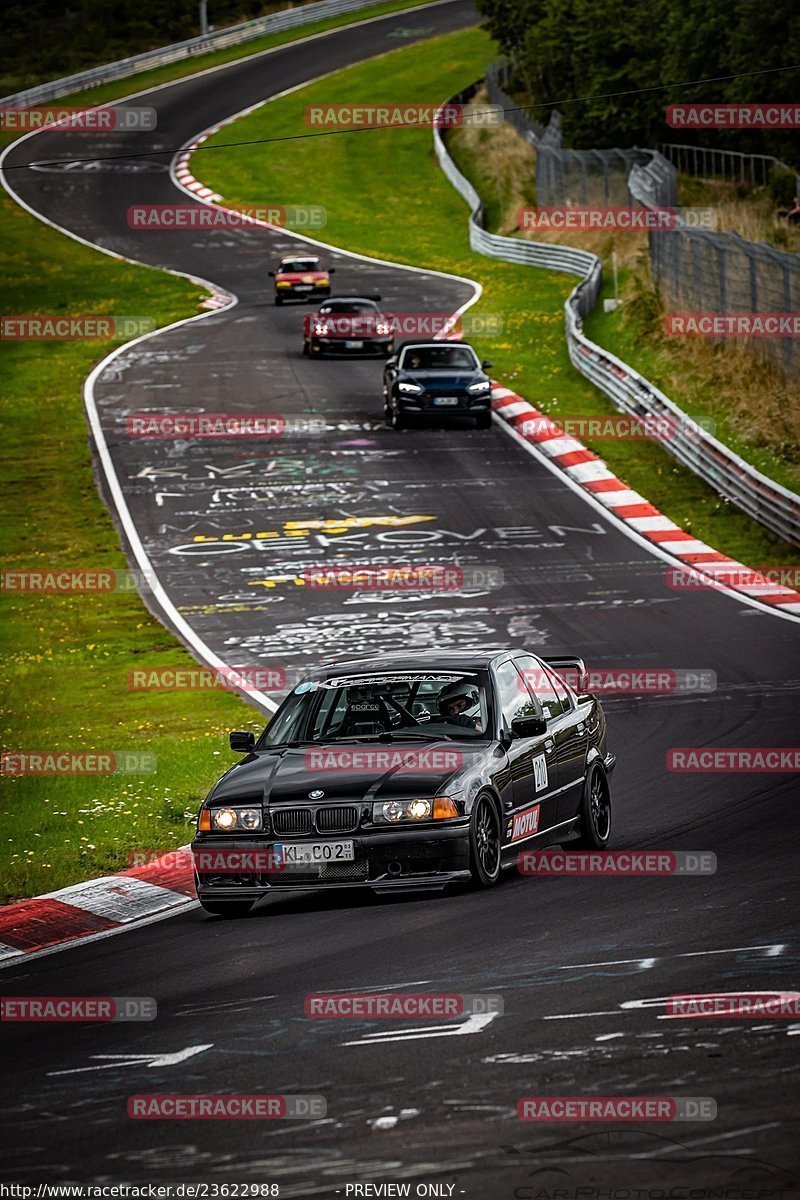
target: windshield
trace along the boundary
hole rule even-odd
[[[465,346],[455,346],[451,344],[414,347],[407,348],[404,352],[399,366],[405,370],[424,370],[444,368],[451,368],[473,370],[479,368],[479,363],[473,350]]]
[[[317,743],[348,740],[412,740],[418,738],[483,739],[489,726],[486,688],[482,673],[425,672],[342,677],[321,682],[300,683],[260,739],[258,749],[294,741]]]
[[[354,300],[346,301],[345,300],[329,302],[319,308],[320,315],[337,314],[374,314],[378,311],[376,303],[366,301]]]
[[[281,263],[279,268],[278,273],[299,273],[320,271],[324,269],[318,259],[310,258],[304,259],[285,260]]]

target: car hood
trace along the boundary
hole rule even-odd
[[[488,379],[483,373],[477,370],[426,370],[413,371],[405,370],[399,374],[399,380],[416,383],[430,391],[442,392],[449,388],[463,389],[470,384]]]
[[[444,740],[400,743],[339,742],[252,754],[234,767],[218,782],[210,797],[213,803],[255,802],[264,800],[271,805],[289,803],[308,803],[312,790],[324,793],[312,800],[327,802],[382,799],[412,795],[433,796],[489,750],[489,742],[481,741],[473,744]]]

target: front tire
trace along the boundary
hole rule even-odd
[[[407,423],[406,419],[402,413],[389,401],[385,403],[385,424],[396,431],[400,431],[406,427]]]
[[[595,763],[590,770],[584,785],[580,809],[580,834],[578,840],[571,843],[572,847],[583,849],[605,849],[610,839],[612,823],[611,794],[606,773]]]
[[[253,907],[254,901],[205,901],[201,899],[200,904],[204,911],[212,915],[217,915],[226,918],[236,918],[245,916]]]
[[[274,306],[281,306],[283,303],[283,297],[279,296],[274,296]]]
[[[482,413],[477,416],[476,427],[479,430],[489,430],[492,425],[492,419],[490,411],[489,413]]]
[[[501,824],[497,807],[488,795],[481,795],[475,801],[470,820],[470,870],[474,884],[481,888],[490,888],[499,882],[501,871]]]

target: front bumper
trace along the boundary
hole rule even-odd
[[[284,299],[309,300],[327,299],[331,293],[331,287],[329,283],[324,285],[312,285],[309,287],[301,285],[292,285],[288,287],[282,287],[275,289],[275,295]]]
[[[414,414],[430,416],[451,416],[478,415],[491,411],[491,395],[488,391],[485,395],[475,396],[463,394],[457,396],[457,403],[445,405],[436,403],[437,396],[427,393],[419,396],[397,393],[398,410],[404,414]]]
[[[338,355],[355,357],[365,355],[385,355],[391,351],[393,344],[392,337],[367,337],[350,339],[321,337],[311,335],[309,339],[312,349],[330,356]],[[356,341],[361,344],[356,347],[348,346],[347,341]]]
[[[368,888],[377,891],[389,891],[439,888],[450,882],[469,879],[469,821],[454,822],[438,829],[397,829],[333,837],[329,840],[353,840],[354,858],[353,862],[303,863],[270,870],[227,872],[210,872],[204,868],[210,860],[205,855],[216,851],[241,852],[246,866],[248,852],[259,852],[264,858],[276,843],[276,838],[233,838],[214,835],[195,838],[191,845],[195,866],[195,881],[199,899],[255,899],[275,890],[314,889],[331,887]],[[284,837],[282,843],[300,844],[328,839]]]

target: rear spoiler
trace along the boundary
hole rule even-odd
[[[557,657],[543,657],[542,661],[563,677],[566,683],[577,692],[585,691],[584,681],[586,674],[585,662],[582,658],[575,656],[561,656]]]
[[[577,671],[583,675],[586,670],[585,663],[582,658],[575,656],[562,656],[558,657],[543,657],[543,661],[557,671],[564,669],[572,671]]]

